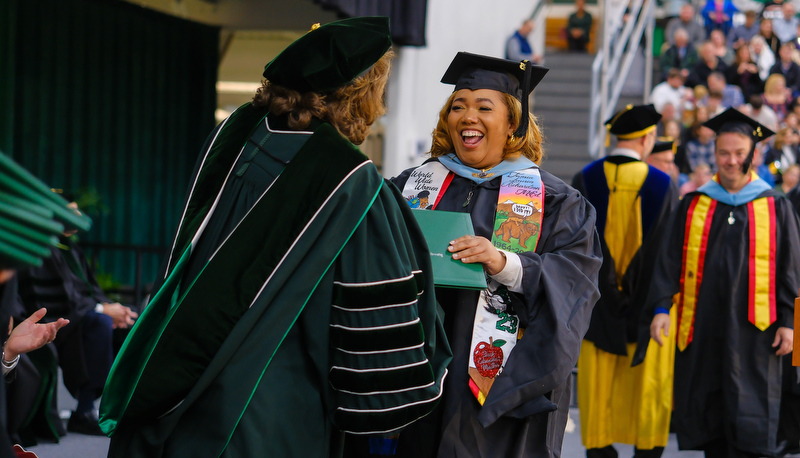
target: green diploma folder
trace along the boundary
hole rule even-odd
[[[452,254],[448,250],[449,242],[465,235],[475,235],[469,213],[426,210],[412,210],[426,240],[430,254],[435,286],[440,287],[483,290],[487,288],[486,277],[482,265],[478,263],[467,264],[452,258]]]

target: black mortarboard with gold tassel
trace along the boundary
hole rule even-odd
[[[677,153],[677,143],[672,137],[668,136],[661,137],[657,137],[656,142],[652,150],[652,154],[668,151],[672,151],[673,153]]]
[[[751,149],[745,161],[742,165],[743,174],[748,171],[753,160],[756,144],[774,135],[774,132],[761,124],[756,120],[733,108],[728,108],[727,110],[705,122],[703,125],[713,130],[718,135],[725,133],[738,133],[750,138],[752,141]]]
[[[641,137],[654,130],[662,116],[656,110],[653,104],[643,105],[635,105],[629,104],[623,109],[614,114],[605,124],[607,131],[606,146],[609,146],[610,135],[615,135],[618,139],[625,140],[629,140]]]
[[[458,52],[441,79],[442,83],[455,85],[454,92],[463,89],[477,90],[482,89],[491,89],[511,95],[520,101],[522,105],[522,116],[514,136],[523,137],[526,133],[529,122],[529,95],[550,69],[532,64],[528,60],[517,61],[463,52]]]

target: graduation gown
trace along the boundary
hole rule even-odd
[[[16,294],[16,278],[12,278],[7,283],[0,283],[0,323],[6,323],[0,331],[4,343],[8,336],[7,325],[11,316],[11,310]],[[0,421],[0,458],[11,458],[15,457],[7,428],[6,389],[5,376],[0,382]]]
[[[586,338],[601,350],[623,356],[628,354],[627,344],[638,340],[638,317],[645,300],[652,271],[652,259],[659,245],[661,230],[678,200],[678,190],[667,175],[651,166],[639,192],[641,213],[641,240],[625,240],[640,245],[629,263],[621,280],[616,273],[616,260],[608,254],[608,245],[605,238],[606,226],[617,222],[607,220],[610,187],[615,185],[606,182],[602,170],[603,163],[608,162],[618,166],[641,161],[627,156],[611,155],[590,164],[574,178],[573,184],[594,206],[598,214],[597,227],[604,256],[600,276],[600,286],[601,296],[593,310],[591,322]],[[621,282],[622,291],[618,286]]]
[[[511,353],[502,373],[497,377],[482,407],[469,389],[468,362],[478,291],[437,288],[436,295],[445,312],[445,327],[454,354],[445,388],[444,400],[435,413],[402,432],[397,453],[399,457],[527,457],[546,457],[559,456],[568,415],[571,373],[578,356],[580,343],[587,328],[592,307],[597,299],[597,276],[600,265],[600,249],[594,225],[595,213],[591,205],[575,190],[548,172],[540,170],[545,193],[541,234],[535,252],[521,253],[524,294],[511,293],[514,309],[519,314],[520,324],[526,331]],[[476,235],[492,239],[501,176],[479,185],[456,174],[435,210],[470,213]],[[392,180],[401,190],[413,168]]]
[[[152,299],[128,337],[112,369],[101,403],[101,427],[112,437],[109,456],[292,456],[317,457],[337,456],[336,442],[342,430],[360,434],[388,434],[427,414],[438,402],[450,355],[432,289],[433,280],[424,239],[396,189],[386,184],[371,162],[328,124],[316,123],[299,145],[282,133],[265,128],[266,111],[246,103],[213,132],[203,149],[166,271]],[[257,189],[249,191],[235,182],[250,176]]]
[[[750,271],[748,266],[751,241],[747,203],[734,206],[718,201],[709,225],[702,280],[697,296],[692,339],[683,351],[676,351],[674,387],[674,427],[681,449],[697,449],[714,440],[723,439],[740,450],[766,456],[775,456],[781,452],[782,440],[779,436],[779,420],[785,413],[781,400],[785,357],[777,357],[772,344],[778,327],[792,327],[794,301],[800,281],[800,222],[789,201],[767,189],[753,200],[774,198],[775,256],[774,260],[776,321],[762,332],[748,320]],[[649,340],[649,325],[656,307],[669,307],[681,286],[683,246],[686,234],[687,214],[694,200],[701,192],[686,194],[681,201],[659,254],[643,320],[636,360],[642,360],[643,343]],[[670,333],[680,334],[671,328]]]
[[[18,271],[19,294],[25,309],[25,318],[41,308],[47,308],[47,313],[43,322],[52,322],[64,317],[71,322],[60,329],[54,342],[58,352],[59,365],[62,366],[64,385],[72,395],[77,398],[79,390],[89,384],[100,389],[103,385],[113,358],[112,351],[112,342],[109,338],[107,348],[96,348],[84,347],[82,335],[82,318],[98,304],[115,302],[108,298],[101,289],[82,249],[68,238],[62,236],[61,241],[62,247],[51,247],[51,255],[43,260],[42,266]],[[87,358],[87,350],[93,356]]]
[[[575,186],[584,193],[598,211],[597,226],[604,255],[600,278],[601,297],[594,308],[589,329],[582,347],[578,367],[578,401],[581,408],[581,432],[584,445],[588,448],[601,448],[617,442],[632,444],[641,450],[665,446],[668,438],[671,403],[669,391],[672,381],[672,352],[656,346],[648,355],[647,364],[634,368],[630,368],[638,335],[639,315],[644,304],[652,272],[652,261],[664,223],[678,198],[677,188],[666,174],[634,158],[613,154],[589,164],[574,179]],[[612,196],[611,189],[618,191]]]

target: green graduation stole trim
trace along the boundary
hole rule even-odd
[[[173,408],[184,398],[204,372],[220,347],[244,314],[249,311],[254,299],[263,300],[262,292],[275,270],[298,242],[297,234],[301,234],[328,202],[330,197],[349,175],[369,161],[348,142],[349,149],[330,142],[341,137],[330,125],[322,125],[315,133],[210,261],[197,279],[175,306],[171,306],[182,265],[171,272],[166,282],[135,326],[112,369],[103,399],[101,425],[107,433],[112,433],[120,421],[151,421]],[[339,221],[341,233],[331,237],[332,246],[325,248],[331,259],[320,261],[321,266],[329,266],[379,192],[382,182],[375,180],[374,189],[361,190],[358,196],[342,196],[347,202],[346,221]],[[287,332],[306,303],[287,304]],[[311,295],[316,284],[328,268],[324,267],[316,280],[309,277],[307,297]],[[274,224],[274,217],[281,214],[285,224]],[[337,149],[337,161],[329,161],[331,151]],[[314,183],[315,186],[296,187],[295,183]],[[180,262],[187,256],[187,248]]]

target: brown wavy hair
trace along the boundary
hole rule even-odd
[[[536,117],[533,113],[529,113],[528,129],[522,139],[515,136],[513,141],[506,141],[503,150],[503,159],[512,159],[523,155],[538,165],[544,157],[544,151],[542,147],[543,137]],[[429,154],[433,157],[437,157],[454,152],[454,148],[448,126],[447,121],[456,92],[452,92],[439,114],[439,119],[436,127],[432,133],[432,145]],[[519,126],[522,115],[522,103],[510,94],[501,93],[502,99],[508,109],[509,115],[508,120],[511,127]]]
[[[313,117],[330,124],[353,144],[359,145],[365,140],[371,125],[385,113],[384,94],[391,68],[391,62],[396,54],[390,49],[367,71],[348,84],[329,93],[322,94],[314,92],[302,93],[264,80],[254,96],[253,102],[254,106],[267,107],[272,114],[279,115],[287,114],[289,129],[302,130],[308,127]]]

